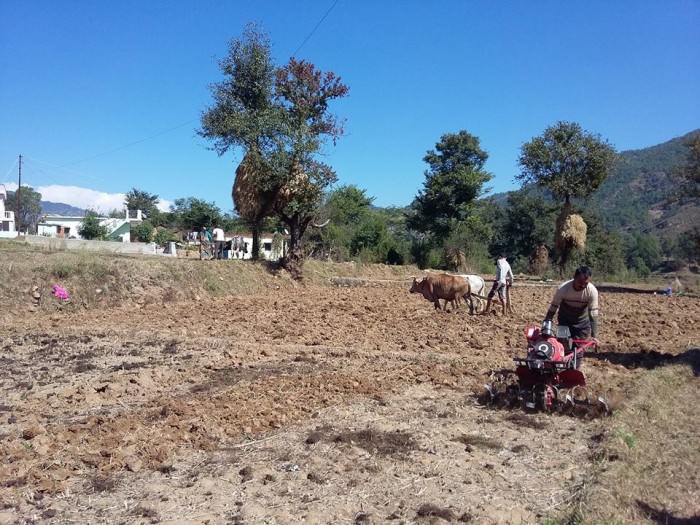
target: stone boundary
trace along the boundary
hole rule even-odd
[[[130,255],[161,255],[172,256],[170,253],[164,254],[161,248],[154,243],[131,242],[127,243],[108,241],[86,240],[80,239],[70,239],[50,237],[30,235],[26,235],[13,239],[19,242],[25,242],[45,250],[66,251],[82,250],[86,251],[114,253]]]

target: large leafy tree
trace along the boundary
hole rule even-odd
[[[255,237],[263,218],[273,213],[285,224],[290,236],[290,246],[282,263],[294,275],[300,278],[303,259],[301,247],[302,237],[312,220],[326,188],[338,179],[333,169],[315,158],[329,136],[335,141],[343,132],[341,123],[328,112],[329,101],[346,95],[348,88],[331,72],[322,73],[312,64],[292,58],[284,68],[276,68],[271,58],[269,37],[256,26],[248,25],[242,39],[232,41],[227,58],[220,64],[226,80],[213,86],[215,104],[203,114],[200,135],[214,141],[214,149],[221,155],[232,147],[241,147],[246,153],[237,173],[234,189],[234,203],[239,214],[251,223]]]
[[[367,213],[375,198],[366,195],[366,191],[354,185],[344,185],[331,192],[328,199],[329,216],[333,223],[351,225],[360,221]]]
[[[540,243],[551,249],[552,245],[552,235],[557,213],[554,205],[539,194],[530,194],[526,191],[510,192],[507,199],[503,230],[501,238],[504,242],[497,247],[497,252],[504,252],[516,259],[520,257],[526,259],[531,256],[533,251]]]
[[[224,79],[210,87],[215,103],[201,115],[201,129],[198,133],[205,138],[213,141],[213,149],[221,156],[232,148],[241,147],[246,151],[254,150],[263,153],[267,152],[273,147],[274,141],[283,125],[283,111],[280,105],[274,98],[274,87],[276,67],[271,57],[271,45],[269,37],[257,24],[250,23],[246,27],[241,38],[230,41],[228,55],[218,63]]]
[[[457,133],[444,134],[434,150],[428,151],[423,160],[430,166],[425,173],[424,186],[412,203],[407,216],[407,226],[411,229],[428,235],[434,244],[439,245],[473,215],[475,201],[485,190],[484,185],[493,178],[484,168],[488,155],[480,146],[480,139],[463,130]]]
[[[211,203],[194,197],[176,199],[170,209],[171,213],[176,216],[180,227],[187,230],[199,230],[205,226],[210,228],[218,224],[222,223],[223,218],[221,210],[212,202]]]
[[[128,210],[141,210],[145,217],[153,220],[159,215],[160,211],[157,206],[160,200],[158,195],[154,194],[149,194],[148,192],[132,188],[127,194],[126,192],[124,204]]]
[[[559,254],[559,265],[560,273],[564,272],[571,255],[576,250],[581,251],[585,248],[586,236],[586,223],[581,216],[572,212],[571,198],[576,197],[586,198],[597,190],[607,177],[617,157],[614,147],[598,136],[585,131],[577,123],[561,121],[547,128],[542,135],[522,145],[519,161],[522,171],[515,177],[525,184],[534,183],[549,190],[555,199],[562,199],[565,204],[556,222],[555,233],[555,246]]]
[[[272,59],[270,38],[257,24],[248,24],[244,30],[242,38],[232,40],[226,57],[218,63],[225,79],[211,86],[214,103],[202,114],[199,135],[213,142],[213,148],[220,157],[231,149],[240,148],[244,151],[246,167],[256,175],[250,181],[258,198],[266,197],[271,202],[245,206],[246,203],[234,203],[238,213],[251,227],[253,235],[253,258],[257,259],[259,251],[259,235],[264,217],[269,214],[276,189],[270,183],[274,169],[270,162],[274,152],[280,148],[279,141],[284,127],[285,113],[283,107],[274,97],[276,67]]]
[[[334,115],[329,112],[329,104],[332,100],[345,97],[350,89],[332,72],[322,72],[311,63],[291,58],[287,64],[276,71],[275,90],[277,98],[284,105],[286,130],[282,147],[273,158],[279,159],[273,184],[279,188],[276,210],[278,216],[289,229],[290,241],[289,249],[282,263],[293,276],[301,279],[303,261],[302,238],[321,202],[325,190],[337,180],[337,176],[330,166],[315,158],[329,138],[334,144],[343,133],[343,123]]]
[[[21,200],[20,210],[18,213],[18,192],[11,192],[7,194],[6,208],[14,212],[16,217],[16,221],[21,229],[30,233],[36,233],[38,224],[42,216],[42,210],[41,203],[42,195],[34,190],[32,187],[23,185],[19,193]]]
[[[545,130],[543,134],[522,145],[519,161],[522,171],[515,177],[524,184],[535,183],[550,190],[553,196],[568,203],[572,197],[586,197],[598,189],[607,177],[617,157],[614,147],[598,136],[585,131],[577,123],[561,121]]]

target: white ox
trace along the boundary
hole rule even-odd
[[[469,282],[471,294],[475,301],[475,308],[478,313],[483,306],[483,302],[486,298],[487,290],[486,292],[485,282],[483,278],[477,275],[465,274],[459,274],[458,276],[463,278]]]

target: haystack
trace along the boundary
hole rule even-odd
[[[444,254],[445,260],[449,269],[454,272],[458,272],[463,270],[466,266],[466,256],[465,252],[456,248],[451,248],[449,247],[444,249]]]
[[[557,219],[555,233],[555,243],[558,250],[563,251],[567,248],[581,250],[585,248],[587,229],[587,225],[580,215],[571,213],[570,205],[567,205]]]
[[[685,289],[677,275],[671,284],[672,291],[677,293],[681,292]]]
[[[259,162],[254,153],[248,151],[236,170],[236,175],[232,191],[233,202],[239,215],[245,219],[251,221],[256,221],[269,214],[272,204],[263,194],[258,188],[255,183],[258,167],[255,165]]]
[[[560,270],[564,269],[571,253],[574,249],[583,250],[585,247],[587,231],[587,226],[583,219],[580,215],[571,213],[571,207],[570,203],[566,203],[562,212],[556,220],[555,237],[555,245],[560,253],[560,259],[559,264]]]
[[[308,176],[299,168],[295,166],[292,170],[292,175],[286,184],[279,189],[275,197],[273,205],[274,209],[281,213],[287,205],[294,197],[306,195],[312,188],[312,184],[310,181]]]
[[[534,250],[529,260],[529,269],[532,274],[540,276],[544,275],[549,268],[549,251],[544,244],[539,244]]]

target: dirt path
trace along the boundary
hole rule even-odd
[[[553,288],[515,288],[516,314],[510,318],[439,313],[400,282],[387,282],[374,286],[329,287],[313,286],[277,290],[270,296],[245,296],[188,303],[165,303],[142,308],[43,314],[23,318],[4,328],[0,350],[0,395],[0,523],[39,521],[97,523],[131,522],[232,523],[430,523],[441,520],[480,523],[537,523],[568,502],[575,487],[586,481],[587,465],[606,421],[491,410],[476,403],[490,370],[512,368],[512,357],[524,351],[524,326],[541,321]],[[631,392],[640,373],[676,361],[699,340],[700,300],[692,298],[669,298],[644,294],[607,293],[602,296],[602,349],[584,363],[589,382],[595,387]],[[681,517],[695,510],[690,507],[672,510]]]

